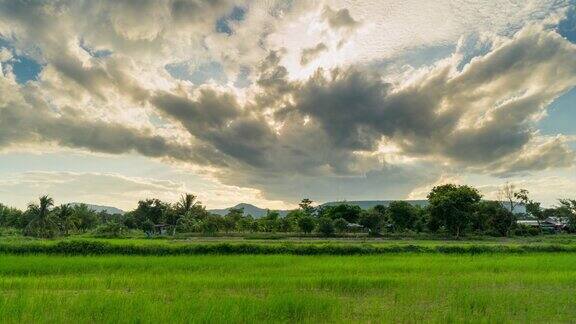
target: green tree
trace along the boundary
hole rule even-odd
[[[255,224],[257,226],[256,222],[255,222],[253,217],[250,215],[244,215],[238,220],[237,225],[237,227],[239,231],[244,232],[250,231],[254,231]]]
[[[221,227],[227,234],[232,231],[236,228],[236,222],[231,218],[224,217],[221,222]]]
[[[370,236],[375,236],[379,234],[384,223],[385,215],[381,209],[370,208],[372,209],[361,211],[359,219],[359,224],[363,226],[364,228],[368,229]]]
[[[150,219],[146,219],[140,226],[140,227],[147,235],[148,236],[152,236],[154,233],[154,225],[155,225]]]
[[[22,212],[18,209],[5,206],[0,203],[0,227],[6,227],[23,228],[25,225],[25,219]]]
[[[190,212],[198,206],[201,206],[201,202],[198,201],[196,196],[192,194],[188,193],[181,195],[180,199],[176,204],[174,209],[178,215],[182,216]]]
[[[416,220],[414,224],[414,230],[417,232],[423,232],[426,228],[429,216],[427,208],[423,208],[420,206],[416,205],[414,207],[416,214]]]
[[[27,225],[24,232],[25,235],[43,238],[50,238],[55,236],[58,231],[57,224],[50,210],[54,203],[53,199],[47,195],[40,197],[39,204],[32,203],[28,205],[28,208],[26,212],[29,216],[31,220]]]
[[[306,215],[303,211],[299,209],[294,209],[296,210],[291,210],[283,219],[283,227],[288,227],[287,232],[293,232],[298,231],[298,220]]]
[[[53,211],[57,225],[60,231],[64,235],[69,235],[70,231],[76,230],[79,223],[79,219],[74,212],[74,209],[67,204],[62,204],[54,209]]]
[[[173,207],[165,209],[165,215],[166,223],[172,226],[172,235],[176,234],[177,229],[185,230],[184,229],[190,230],[193,224],[199,223],[196,221],[207,214],[204,208],[195,195],[188,193],[182,195],[177,203],[175,203]],[[186,223],[186,225],[182,225],[182,223]]]
[[[401,231],[410,230],[414,229],[414,226],[417,219],[417,210],[409,203],[405,201],[392,201],[386,210],[387,219],[389,219],[394,230],[397,231]]]
[[[434,187],[428,196],[430,216],[433,223],[445,227],[451,234],[457,238],[464,234],[465,230],[469,225],[472,217],[477,208],[477,204],[481,201],[481,196],[477,189],[465,185],[461,186],[449,184]]]
[[[539,228],[542,232],[542,228],[541,224],[546,218],[546,216],[541,207],[541,206],[540,202],[533,201],[529,199],[526,203],[526,212],[530,215],[534,217],[538,222]]]
[[[313,216],[315,208],[312,206],[313,202],[313,201],[308,198],[303,198],[299,205],[300,209],[305,215],[309,216]]]
[[[558,217],[566,222],[567,226],[567,230],[572,233],[576,233],[576,199],[561,199],[560,202],[561,205],[558,207],[560,210]]]
[[[72,206],[72,213],[73,213],[72,217],[77,221],[76,226],[79,231],[85,232],[97,226],[98,222],[97,214],[85,204],[80,204]]]
[[[323,236],[328,237],[333,235],[335,230],[333,222],[334,221],[330,218],[326,217],[322,217],[318,219],[318,232]]]
[[[343,218],[339,218],[334,221],[334,226],[335,230],[339,233],[343,233],[347,231],[349,223]]]
[[[216,215],[209,215],[203,220],[201,224],[201,228],[202,232],[206,235],[214,235],[218,232],[221,227],[222,219],[220,216]]]
[[[527,214],[531,215],[533,217],[537,220],[540,232],[542,232],[541,222],[547,218],[541,207],[540,203],[530,199],[529,195],[529,191],[525,189],[522,189],[515,193],[515,197],[522,202],[525,206]]]
[[[244,217],[244,209],[242,208],[230,208],[227,213],[224,217],[222,225],[223,225],[223,229],[228,233],[228,232],[236,229],[238,224]]]
[[[128,230],[126,226],[122,223],[117,220],[111,220],[101,225],[96,228],[95,233],[100,236],[108,237],[112,237],[116,238],[123,237],[127,234]]]
[[[476,210],[472,222],[473,229],[474,229],[480,232],[490,232],[502,236],[509,236],[516,223],[516,217],[510,210],[499,202],[493,201],[483,201],[478,204],[477,212]]]
[[[327,217],[333,220],[340,218],[344,219],[350,223],[357,223],[359,219],[362,210],[358,205],[341,204],[332,206],[327,206],[323,208],[322,213],[318,216],[323,217]]]
[[[314,230],[315,226],[315,219],[310,216],[306,215],[298,219],[298,226],[301,231],[307,234],[311,233]]]
[[[528,192],[524,189],[517,189],[515,185],[507,182],[498,190],[498,198],[500,203],[508,210],[513,213],[516,207],[522,204],[523,197],[527,197]]]
[[[166,221],[166,216],[170,209],[170,204],[165,203],[158,199],[147,199],[138,202],[138,206],[133,213],[134,222],[137,228],[144,230],[144,224],[148,222],[152,223],[153,225],[164,224]]]

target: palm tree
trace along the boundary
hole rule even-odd
[[[95,212],[88,207],[88,205],[82,203],[82,204],[73,205],[72,209],[73,217],[76,221],[76,228],[81,231],[85,232],[89,229],[95,226],[98,220]]]
[[[25,229],[25,234],[32,236],[45,238],[54,237],[56,230],[56,222],[54,221],[50,212],[50,207],[54,206],[54,199],[46,195],[39,198],[39,204],[29,203],[27,212],[31,218],[31,220]]]
[[[179,202],[176,205],[178,214],[183,215],[184,215],[191,210],[196,206],[200,204],[201,203],[195,199],[198,198],[194,195],[189,193],[185,193],[187,194],[182,195]]]
[[[198,198],[194,195],[189,193],[185,193],[180,197],[180,201],[176,203],[175,210],[177,218],[173,227],[173,231],[172,235],[175,235],[177,226],[185,217],[187,215],[194,209],[202,203],[196,200]]]
[[[77,225],[79,222],[78,218],[74,212],[74,209],[69,206],[71,205],[66,204],[62,204],[54,210],[55,216],[56,216],[57,224],[60,230],[64,235],[68,235],[70,230],[76,229]]]

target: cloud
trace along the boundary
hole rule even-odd
[[[374,14],[356,4],[347,9],[337,5],[323,7],[315,3],[268,2],[261,4],[227,1],[169,0],[137,3],[109,1],[93,2],[62,1],[57,3],[0,1],[0,36],[44,66],[38,80],[20,86],[7,77],[0,78],[0,149],[26,144],[44,145],[48,144],[110,154],[136,153],[198,167],[224,183],[265,190],[270,197],[296,197],[295,184],[317,189],[323,198],[338,194],[333,189],[346,182],[351,183],[350,196],[364,187],[388,195],[388,189],[377,190],[377,178],[399,188],[401,181],[410,184],[398,191],[408,195],[410,186],[422,186],[421,180],[408,180],[411,173],[429,182],[445,169],[505,176],[573,165],[574,155],[564,138],[544,138],[534,127],[552,101],[576,85],[576,47],[549,28],[530,25],[506,36],[500,16],[493,18],[498,37],[488,32],[461,39],[453,56],[402,74],[383,74],[336,44],[358,30],[357,37],[349,40],[366,59],[385,58],[419,45],[441,44],[453,40],[466,17],[448,21],[457,24],[415,44],[413,34],[420,30],[419,17],[408,17],[411,24],[391,25],[393,9],[374,24],[369,18]],[[175,63],[197,69],[213,61],[227,77],[219,81],[176,79],[166,70]],[[390,51],[371,48],[363,33],[364,25],[372,38],[388,34],[411,40]],[[229,33],[217,33],[217,22],[241,6],[243,17],[234,21]],[[243,66],[249,68],[248,86],[240,90],[231,83]],[[532,9],[514,16],[513,22],[554,6],[535,3]],[[317,69],[316,57],[320,56],[334,66]],[[427,29],[440,21],[433,9]],[[281,38],[298,26],[304,32]],[[491,9],[483,5],[480,14],[490,16]],[[409,35],[393,33],[401,25]],[[415,3],[407,2],[398,8],[409,8]],[[418,173],[423,168],[435,176]],[[438,9],[447,4],[439,1]]]
[[[202,116],[196,116],[195,109],[217,112],[216,108],[207,109],[199,108],[205,105],[204,92],[188,103],[186,113],[171,112],[171,117],[182,123],[193,136],[201,139],[231,159],[232,170],[218,170],[217,177],[227,183],[241,183],[239,173],[248,178],[243,183],[287,195],[285,181],[267,182],[268,177],[284,178],[284,174],[299,178],[302,174],[310,177],[359,176],[367,172],[405,167],[388,165],[387,154],[377,152],[384,139],[400,149],[396,154],[449,165],[453,168],[497,175],[535,171],[574,165],[574,155],[561,138],[546,141],[532,128],[549,103],[575,85],[576,65],[572,59],[576,52],[576,48],[553,32],[534,27],[524,30],[486,54],[478,56],[458,70],[459,59],[449,60],[422,72],[420,76],[404,84],[394,85],[383,81],[382,76],[359,68],[321,70],[304,82],[288,80],[280,63],[279,53],[273,53],[263,62],[259,84],[268,95],[267,101],[258,100],[243,107],[230,97],[221,102],[225,96],[212,93],[211,97],[218,98],[216,106],[228,109],[217,122],[209,122]],[[255,114],[268,110],[274,111],[274,119],[270,121]],[[173,108],[159,107],[168,113]],[[269,107],[250,106],[264,103]]]
[[[48,104],[41,97],[35,96],[35,90],[24,86],[25,95],[21,95],[16,85],[4,78],[0,78],[0,149],[27,143],[53,143],[66,147],[86,149],[90,151],[114,154],[128,153],[134,151],[145,156],[159,158],[168,158],[192,163],[209,164],[218,164],[217,159],[208,163],[211,154],[200,145],[195,148],[193,144],[178,143],[154,133],[153,130],[144,128],[140,129],[83,115],[68,109],[64,109],[55,113]]]
[[[544,207],[559,206],[558,199],[565,199],[573,197],[573,193],[576,192],[576,184],[573,172],[569,176],[561,175],[540,175],[536,177],[515,178],[507,179],[504,181],[494,181],[495,184],[483,185],[477,186],[487,199],[498,199],[498,190],[507,182],[514,185],[517,188],[527,189],[530,193],[530,197],[541,202]]]
[[[328,48],[324,43],[320,43],[314,47],[308,48],[306,48],[302,50],[300,63],[302,65],[306,65],[313,60],[315,60],[322,53],[328,50]]]
[[[307,81],[290,81],[281,62],[282,52],[273,52],[261,63],[255,95],[242,102],[230,91],[209,86],[190,89],[185,86],[167,91],[136,91],[145,102],[170,121],[184,128],[190,137],[190,143],[172,140],[147,127],[131,127],[62,110],[56,115],[41,98],[34,97],[32,91],[17,100],[4,100],[0,120],[4,124],[1,144],[36,141],[54,142],[59,145],[115,154],[135,151],[145,156],[171,159],[211,168],[220,180],[228,184],[240,183],[238,173],[247,177],[243,185],[283,192],[279,183],[275,189],[265,179],[282,175],[318,177],[358,176],[370,172],[404,167],[388,165],[387,154],[378,151],[382,141],[387,141],[399,149],[397,155],[439,162],[480,172],[503,175],[573,165],[574,155],[561,139],[543,142],[532,127],[550,102],[576,84],[575,46],[553,32],[534,27],[528,28],[485,55],[474,58],[459,71],[457,59],[440,63],[414,79],[399,85],[384,82],[381,75],[356,67],[317,72]],[[126,78],[131,83],[136,81],[110,67],[95,74],[85,68],[79,69],[80,80],[89,79],[86,88],[92,93]],[[134,93],[133,89],[122,83],[114,91],[125,94]],[[6,86],[5,92],[13,91]]]
[[[331,28],[336,29],[341,29],[352,30],[361,24],[352,17],[349,10],[345,8],[338,10],[334,10],[327,5],[324,9],[322,16],[327,22]]]
[[[0,49],[0,63],[6,62],[12,59],[13,58],[13,54],[8,48],[4,47],[3,47],[1,48]]]
[[[500,176],[506,177],[516,174],[521,174],[540,170],[544,170],[552,168],[567,168],[575,165],[576,157],[576,153],[567,146],[569,139],[562,136],[555,136],[551,138],[539,137],[534,139],[519,153],[507,160],[498,161],[489,167],[490,173]]]
[[[185,191],[184,184],[170,181],[130,177],[126,177],[118,174],[96,173],[54,172],[31,171],[12,175],[0,181],[0,191],[3,201],[9,201],[22,208],[34,198],[49,193],[58,203],[81,202],[106,205],[113,201],[118,205],[114,206],[127,209],[133,208],[138,200],[148,197],[158,198],[169,201],[175,201],[181,193]]]
[[[404,86],[397,87],[385,82],[378,76],[357,69],[335,70],[328,74],[319,72],[304,84],[295,95],[293,111],[310,116],[319,122],[336,146],[352,150],[372,151],[383,136],[393,141],[408,155],[424,157],[435,157],[466,166],[490,166],[493,162],[512,159],[521,152],[525,153],[537,135],[532,128],[550,102],[576,85],[576,65],[572,58],[576,53],[576,47],[552,32],[530,27],[486,55],[474,59],[459,73],[454,67],[458,62],[441,64]],[[553,151],[537,146],[529,151],[541,158],[542,164],[521,163],[524,169],[531,165],[536,169],[570,164],[572,154],[557,140]],[[551,163],[562,155],[561,163]],[[552,153],[555,158],[544,158]]]

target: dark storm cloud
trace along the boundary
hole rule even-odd
[[[403,156],[439,160],[483,172],[503,174],[513,169],[528,170],[572,165],[574,156],[560,139],[555,145],[542,146],[533,128],[534,122],[550,102],[576,84],[575,47],[552,32],[529,29],[491,52],[465,65],[461,71],[455,68],[460,62],[438,66],[406,85],[399,87],[385,82],[380,75],[358,68],[320,70],[306,81],[289,81],[286,69],[280,64],[282,52],[272,52],[261,64],[257,83],[263,91],[242,108],[233,97],[210,90],[200,90],[193,100],[174,94],[160,94],[152,101],[156,107],[184,126],[192,135],[238,163],[237,167],[260,170],[262,176],[271,172],[348,175],[383,166],[374,155],[383,139],[397,146]],[[267,109],[274,112],[275,123],[282,126],[277,129],[261,115]]]
[[[86,149],[93,152],[117,154],[136,152],[145,156],[159,158],[166,158],[205,165],[225,165],[214,150],[204,145],[197,145],[178,143],[169,140],[162,136],[153,133],[151,129],[140,129],[128,127],[122,124],[104,121],[78,114],[72,110],[63,110],[58,113],[53,112],[48,104],[41,99],[33,95],[22,97],[16,94],[11,85],[0,79],[0,93],[4,99],[0,100],[0,148],[13,147],[18,144],[53,143],[66,147]]]
[[[335,29],[353,29],[357,27],[360,23],[353,19],[348,9],[333,10],[331,7],[326,6],[323,13],[322,17],[328,22],[329,26]]]
[[[302,50],[301,55],[300,64],[302,65],[306,65],[317,58],[320,54],[328,50],[328,48],[324,43],[320,43],[315,46],[310,48],[306,48]]]
[[[253,166],[264,166],[267,162],[266,153],[271,143],[275,140],[275,136],[264,120],[257,116],[248,114],[242,111],[235,98],[228,94],[219,93],[209,89],[203,89],[199,91],[198,98],[192,99],[168,93],[161,93],[151,99],[152,104],[165,114],[183,125],[191,135],[208,143],[220,152]]]
[[[576,62],[572,59],[576,52],[576,48],[553,33],[527,30],[508,43],[467,65],[461,73],[453,74],[450,66],[436,68],[408,86],[398,89],[385,82],[378,76],[356,69],[331,71],[331,73],[318,73],[300,87],[298,92],[294,93],[295,103],[293,110],[310,116],[317,120],[329,135],[335,146],[351,150],[372,151],[382,137],[390,139],[400,146],[405,154],[419,156],[435,156],[466,165],[485,165],[496,160],[510,158],[531,143],[536,135],[532,129],[534,120],[552,100],[576,84]],[[541,151],[540,154],[551,154],[551,151]]]

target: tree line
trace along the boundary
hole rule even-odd
[[[42,196],[38,202],[29,204],[25,211],[0,205],[0,227],[13,230],[32,237],[47,238],[87,233],[104,236],[121,237],[132,231],[144,232],[147,236],[198,233],[206,235],[237,232],[296,233],[325,236],[344,235],[361,232],[373,236],[389,233],[426,233],[448,235],[458,238],[469,234],[497,236],[537,235],[542,233],[542,225],[537,227],[518,224],[517,217],[530,218],[539,224],[550,218],[562,224],[561,230],[572,233],[576,233],[576,200],[559,200],[558,206],[543,209],[539,203],[532,200],[528,191],[507,184],[500,189],[498,201],[483,200],[478,189],[464,185],[446,184],[434,187],[428,195],[428,203],[425,207],[413,205],[405,201],[393,201],[386,206],[380,205],[364,210],[358,206],[345,203],[315,206],[313,201],[306,198],[301,201],[298,208],[291,211],[283,217],[276,211],[268,210],[264,217],[257,218],[245,214],[242,208],[230,208],[227,214],[222,216],[211,213],[191,194],[184,194],[176,204],[154,199],[141,200],[135,209],[124,214],[111,215],[103,211],[97,213],[84,204],[73,205],[63,204],[55,207],[52,197]],[[523,205],[526,213],[518,214],[516,208]]]

